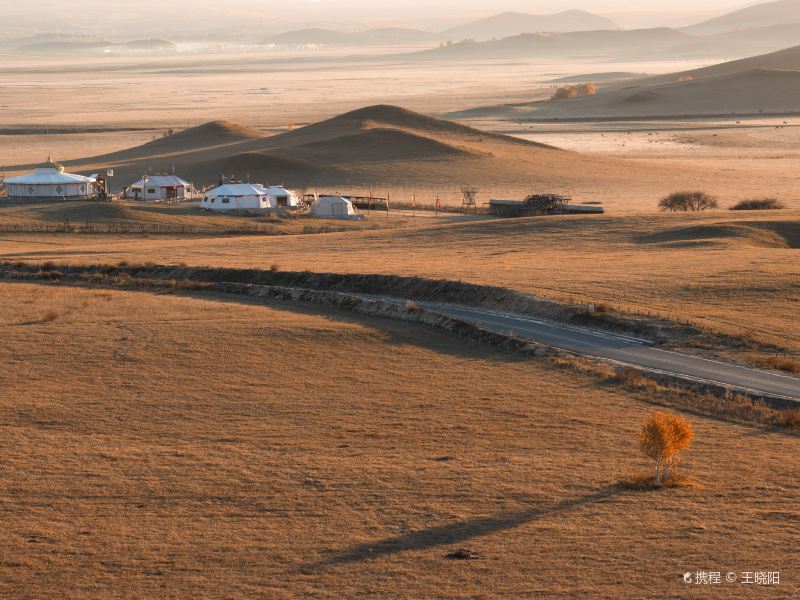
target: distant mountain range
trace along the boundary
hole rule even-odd
[[[421,51],[408,55],[421,59],[494,59],[517,58],[586,57],[639,57],[643,54],[664,53],[668,50],[695,41],[693,36],[671,29],[663,28],[625,31],[619,30],[601,30],[555,34],[527,33],[498,40],[484,42],[466,41],[445,45],[434,49]]]
[[[176,50],[176,45],[165,39],[140,39],[123,42],[109,42],[105,40],[86,36],[62,34],[47,34],[0,41],[0,49],[12,53],[37,55],[60,54],[101,53],[126,51],[135,52],[167,52]]]
[[[789,24],[741,30],[712,35],[695,35],[669,28],[633,30],[605,30],[551,34],[523,34],[498,40],[479,42],[468,40],[408,54],[404,57],[422,60],[460,60],[550,58],[558,57],[571,58],[601,58],[614,61],[640,60],[711,59],[735,58],[780,50],[797,44],[800,39],[800,23]]]
[[[355,32],[345,32],[316,28],[309,28],[284,33],[267,37],[262,40],[263,44],[282,46],[307,46],[314,45],[337,46],[355,46],[386,45],[429,42],[433,43],[439,40],[439,34],[414,29],[396,28],[381,28]]]
[[[263,43],[284,46],[326,45],[337,46],[382,45],[431,42],[458,41],[466,39],[487,40],[512,36],[524,33],[548,32],[559,33],[605,29],[618,29],[617,25],[609,19],[583,11],[571,10],[551,15],[536,15],[508,12],[465,24],[440,32],[433,32],[403,28],[392,28],[372,29],[355,32],[344,32],[318,28],[304,29],[273,35],[263,39]]]
[[[712,34],[728,32],[733,30],[759,28],[796,23],[800,23],[800,0],[778,0],[778,1],[762,3],[729,13],[686,28],[686,32],[698,34]]]
[[[684,29],[662,28],[622,30],[610,19],[582,11],[572,10],[550,15],[537,15],[509,12],[464,24],[438,33],[404,28],[373,29],[356,32],[343,32],[324,29],[304,29],[271,36],[262,41],[266,44],[281,46],[337,46],[342,47],[408,45],[428,44],[437,47],[402,55],[403,59],[430,60],[468,60],[567,57],[601,58],[615,60],[648,59],[652,60],[733,58],[774,51],[795,45],[800,39],[800,0],[780,0],[756,5]]]

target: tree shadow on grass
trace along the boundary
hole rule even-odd
[[[535,521],[543,517],[556,516],[582,507],[607,501],[633,492],[618,485],[611,485],[581,497],[562,501],[549,507],[503,513],[491,516],[456,522],[381,540],[358,545],[338,552],[326,559],[304,565],[304,569],[310,570],[345,564],[355,563],[415,550],[423,550],[460,543],[497,532],[512,529]]]

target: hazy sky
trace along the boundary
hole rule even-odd
[[[431,27],[453,25],[474,18],[509,10],[533,13],[550,13],[576,8],[613,16],[653,13],[656,22],[663,16],[665,25],[675,25],[685,18],[690,22],[693,16],[715,14],[755,3],[727,0],[560,0],[223,0],[74,0],[58,3],[53,0],[29,0],[4,8],[4,14],[18,20],[28,27],[41,23],[67,22],[92,16],[95,21],[123,24],[127,21],[139,23],[144,19],[182,19],[194,29],[213,28],[217,20],[241,19],[244,24],[252,27],[282,29],[292,25],[333,25],[357,27],[366,24],[392,24]],[[627,25],[621,17],[620,24]]]

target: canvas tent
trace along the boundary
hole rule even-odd
[[[325,218],[347,218],[355,215],[355,211],[352,202],[341,196],[321,196],[312,203],[311,211],[314,216]]]
[[[218,212],[237,210],[259,210],[272,208],[268,190],[259,184],[241,183],[226,183],[206,192],[201,202],[202,208]]]
[[[301,199],[296,193],[286,189],[282,186],[270,186],[266,188],[270,201],[271,207],[298,207],[301,203]]]
[[[191,184],[174,175],[159,174],[146,176],[129,187],[126,192],[126,196],[135,200],[156,201],[167,201],[184,199],[190,196],[192,191]]]
[[[65,173],[64,167],[48,157],[48,161],[42,164],[31,173],[5,180],[9,200],[35,200],[44,201],[93,199],[97,197],[97,175],[89,177]]]

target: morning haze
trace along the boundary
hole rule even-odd
[[[800,468],[800,213],[800,0],[742,4],[733,2],[515,1],[366,2],[358,0],[33,2],[4,7],[0,41],[0,531],[0,596],[12,598],[209,598],[438,599],[799,597],[796,551]]]

